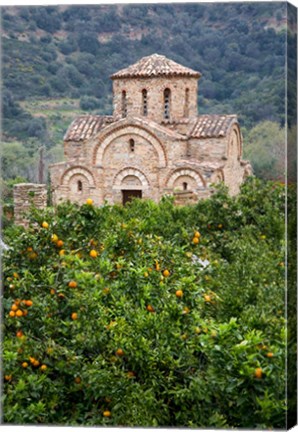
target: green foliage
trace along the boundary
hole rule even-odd
[[[285,357],[286,341],[284,311],[285,252],[284,237],[284,212],[285,190],[282,184],[249,179],[237,197],[230,197],[225,188],[219,187],[211,199],[201,201],[191,207],[175,207],[171,198],[165,198],[158,204],[151,201],[135,200],[124,207],[105,205],[99,208],[86,204],[79,206],[68,202],[43,211],[32,209],[29,230],[12,225],[4,231],[4,240],[11,248],[3,254],[4,293],[2,302],[4,310],[4,422],[12,424],[57,424],[61,425],[220,428],[285,428]],[[20,317],[9,317],[13,303],[26,314]],[[90,257],[90,250],[95,250],[98,256]],[[200,237],[197,245],[193,240],[194,236]],[[69,286],[69,281],[76,281],[75,287]]]

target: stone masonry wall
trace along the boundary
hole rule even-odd
[[[45,184],[22,183],[14,185],[13,195],[14,201],[14,216],[15,224],[23,226],[28,228],[28,221],[26,218],[26,214],[29,210],[32,205],[40,209],[44,209],[47,204],[47,188]]]
[[[147,89],[147,101],[148,113],[145,118],[151,119],[159,123],[164,122],[164,89],[171,89],[170,108],[170,120],[186,118],[193,118],[197,116],[197,105],[198,83],[197,78],[185,77],[163,77],[155,78],[121,79],[115,79],[113,82],[114,104],[114,115],[122,118],[122,92],[126,91],[127,116],[143,116],[142,103],[142,90]]]

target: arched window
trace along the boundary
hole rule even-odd
[[[183,182],[183,190],[186,191],[188,187],[188,183],[187,182]]]
[[[132,138],[131,140],[130,138],[129,143],[130,152],[134,152],[135,150],[135,142]]]
[[[184,117],[188,117],[189,115],[189,88],[186,88],[185,90],[185,94],[184,111]]]
[[[142,91],[142,115],[147,116],[148,112],[147,97],[147,91],[148,90],[144,89]]]
[[[127,99],[126,92],[124,89],[122,92],[121,111],[122,109],[122,117],[126,117],[127,115]]]
[[[83,190],[83,185],[81,180],[78,180],[77,184],[77,188],[78,192],[82,192]]]
[[[170,106],[171,100],[170,102],[171,97],[171,93],[170,89],[166,88],[164,91],[164,117],[165,119],[169,119],[170,117]]]

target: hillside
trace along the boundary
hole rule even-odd
[[[25,151],[26,157],[31,158],[31,166],[36,166],[37,161],[27,152],[28,147],[35,154],[37,149],[42,143],[52,155],[48,155],[48,161],[55,161],[55,154],[61,155],[59,148],[68,123],[77,113],[77,108],[107,114],[112,112],[111,74],[144,56],[156,52],[203,73],[199,88],[199,113],[238,113],[244,133],[263,121],[271,121],[282,127],[284,120],[285,69],[284,64],[286,16],[286,3],[251,3],[225,3],[122,5],[27,7],[2,7],[2,20],[3,133],[5,142],[17,142],[20,156]],[[57,112],[47,109],[53,99],[62,101],[56,105]],[[20,175],[29,177],[20,169]],[[40,111],[33,110],[38,104]],[[294,45],[294,37],[289,43]]]

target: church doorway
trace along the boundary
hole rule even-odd
[[[127,202],[131,202],[133,198],[142,198],[142,190],[122,190],[122,202],[124,206]]]

